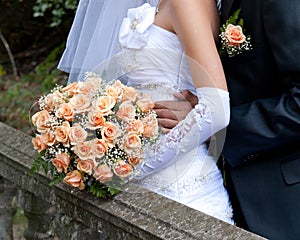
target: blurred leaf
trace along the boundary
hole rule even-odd
[[[0,77],[5,75],[6,73],[6,72],[3,66],[1,64],[0,67]]]
[[[49,25],[51,27],[55,27],[61,24],[65,15],[66,15],[68,11],[75,13],[76,10],[78,5],[79,0],[65,0],[67,1],[61,0],[36,0],[36,2],[34,6],[33,7],[33,16],[36,17],[40,17],[44,16],[48,13],[51,14],[51,21]]]

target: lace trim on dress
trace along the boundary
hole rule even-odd
[[[173,94],[176,90],[174,86],[168,85],[165,83],[153,83],[151,84],[131,84],[131,86],[135,88],[140,90],[142,92],[148,92],[151,96],[153,100],[164,99],[166,98],[174,100]]]
[[[149,176],[141,181],[142,185],[148,189],[150,190],[154,190],[156,192],[166,196],[170,198],[179,200],[184,196],[192,192],[196,192],[198,191],[200,192],[203,187],[203,185],[209,183],[207,182],[215,180],[215,175],[208,175],[206,176],[200,177],[200,176],[196,178],[195,177],[187,179],[181,180],[174,179],[173,181],[167,180],[165,180],[156,176]]]
[[[196,125],[201,132],[202,128],[203,122],[204,121],[211,123],[211,118],[209,109],[208,109],[206,101],[203,99],[199,99],[199,101],[195,108],[191,110],[191,111],[184,120],[180,121],[176,127],[176,128],[172,129],[169,134],[166,135],[166,143],[167,147],[174,149],[177,149],[177,155],[180,151],[185,152],[186,152],[186,147],[189,143],[189,138],[188,140],[185,136],[192,131],[193,131]]]

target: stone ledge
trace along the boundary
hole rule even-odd
[[[32,148],[31,137],[0,122],[0,176],[14,183],[20,188],[31,193],[42,200],[47,201],[51,204],[59,206],[68,217],[70,221],[74,219],[93,231],[101,233],[101,239],[217,239],[248,239],[265,239],[254,234],[226,223],[176,202],[159,195],[152,192],[146,191],[133,184],[129,184],[127,190],[120,193],[111,200],[107,200],[99,199],[83,191],[75,191],[64,184],[60,184],[53,187],[48,186],[49,178],[41,173],[31,176],[28,174],[32,160],[35,156],[35,152]]]

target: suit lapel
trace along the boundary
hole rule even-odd
[[[224,22],[228,19],[229,15],[233,2],[233,0],[222,0],[221,12],[221,16],[222,22]]]

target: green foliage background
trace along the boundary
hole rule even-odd
[[[37,0],[31,1],[13,0],[0,0],[0,7],[3,11],[0,17],[0,30],[3,34],[14,57],[19,75],[15,76],[12,71],[12,64],[10,63],[8,55],[3,43],[0,41],[0,121],[31,135],[35,134],[29,120],[31,113],[36,110],[34,104],[40,96],[48,92],[53,88],[55,84],[65,84],[67,80],[67,74],[57,69],[58,62],[63,52],[68,33],[74,18],[78,0]]]
[[[68,10],[75,11],[76,9],[78,4],[78,0],[36,0],[36,2],[33,8],[33,16],[35,17],[39,17],[44,16],[48,13],[51,12],[51,19],[50,26],[53,27],[60,25],[63,20],[63,18]]]
[[[7,51],[3,43],[0,40],[0,121],[5,123],[30,135],[34,134],[29,118],[31,113],[35,110],[34,102],[42,95],[50,91],[55,84],[65,84],[67,80],[67,74],[58,70],[57,65],[65,47],[67,36],[72,23],[79,0],[0,0],[0,30],[6,41],[13,55],[15,62],[18,74],[14,75]],[[24,214],[23,210],[15,206],[15,210],[13,226],[13,239],[17,240],[21,240],[25,239],[23,235],[27,225],[28,221]]]

